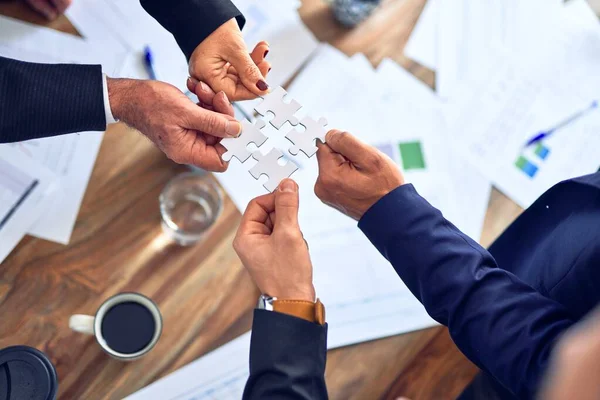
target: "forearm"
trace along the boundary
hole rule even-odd
[[[103,131],[106,127],[101,67],[92,65],[54,64],[46,64],[28,63],[0,57],[0,143],[14,142],[83,131]]]
[[[550,353],[556,340],[573,322],[564,307],[545,297],[510,273],[499,268],[489,253],[443,218],[442,214],[419,196],[411,185],[405,185],[388,194],[372,207],[361,219],[359,226],[377,248],[391,263],[399,275],[432,317],[449,328],[454,341],[464,354],[480,367],[491,374],[520,398],[533,398],[541,377],[546,369]]]
[[[278,398],[309,400],[327,399],[327,393],[325,377],[327,325],[322,325],[277,312],[261,310],[255,310],[252,333],[250,356],[250,375],[243,396],[243,400],[258,399],[273,399]]]
[[[140,0],[143,7],[153,17],[167,30],[173,34],[179,46],[189,60],[195,48],[217,28],[230,19],[236,18],[241,30],[245,22],[243,15],[230,0],[175,0],[171,1],[159,0]]]

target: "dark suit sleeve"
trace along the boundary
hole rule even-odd
[[[374,245],[388,259],[407,286],[422,303],[432,318],[447,326],[455,343],[470,360],[493,376],[519,398],[532,398],[547,367],[550,354],[555,342],[574,322],[563,306],[542,295],[509,272],[499,268],[489,253],[443,218],[442,214],[421,197],[411,185],[403,185],[380,199],[361,219],[359,226]]]
[[[0,143],[14,142],[81,131],[103,131],[106,127],[101,66],[92,65],[50,64],[29,63],[0,57]]]
[[[243,15],[230,0],[140,0],[144,9],[151,15],[167,30],[173,34],[179,46],[189,60],[195,48],[207,37],[221,25],[232,18],[236,18],[241,30],[245,22]]]
[[[328,398],[325,379],[327,325],[322,326],[305,320],[281,313],[262,310],[255,310],[251,337],[250,358],[250,376],[247,382],[243,396],[243,400],[259,399],[273,400],[277,399],[318,400]]]

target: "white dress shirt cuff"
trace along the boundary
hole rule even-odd
[[[106,122],[107,125],[118,122],[114,117],[111,110],[109,97],[107,83],[107,78],[106,74],[103,74],[103,91],[104,103]]]

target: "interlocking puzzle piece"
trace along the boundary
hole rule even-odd
[[[308,157],[312,157],[317,152],[317,148],[315,144],[315,139],[320,139],[324,144],[327,131],[325,128],[328,122],[325,118],[321,118],[317,121],[316,121],[310,117],[305,117],[300,121],[300,125],[304,126],[305,130],[302,132],[295,128],[290,131],[285,137],[294,145],[289,147],[289,152],[293,155],[297,155],[301,151]]]
[[[254,143],[258,148],[268,139],[260,130],[266,126],[266,124],[263,120],[257,119],[255,123],[253,124],[246,120],[242,121],[242,132],[237,138],[225,138],[221,140],[221,143],[228,151],[221,156],[224,161],[229,161],[234,157],[243,163],[251,156],[251,152],[246,148],[250,143]]]
[[[259,151],[254,152],[251,156],[259,162],[254,167],[249,170],[250,174],[257,180],[263,174],[269,178],[267,182],[263,185],[269,192],[273,192],[282,180],[292,175],[299,167],[289,159],[285,165],[279,165],[278,160],[283,157],[283,153],[279,150],[273,147],[265,156]]]
[[[263,97],[263,101],[259,105],[255,107],[255,111],[264,117],[269,111],[274,114],[274,118],[270,122],[276,129],[280,129],[288,120],[293,125],[298,125],[298,119],[293,115],[303,106],[293,99],[288,103],[284,102],[284,97],[288,94],[282,87],[278,87]]]

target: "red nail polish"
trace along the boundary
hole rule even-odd
[[[266,50],[263,56],[263,58],[265,58],[269,52],[269,50]]]
[[[259,90],[264,91],[268,89],[269,88],[268,84],[264,81],[263,80],[259,80],[256,85]]]

